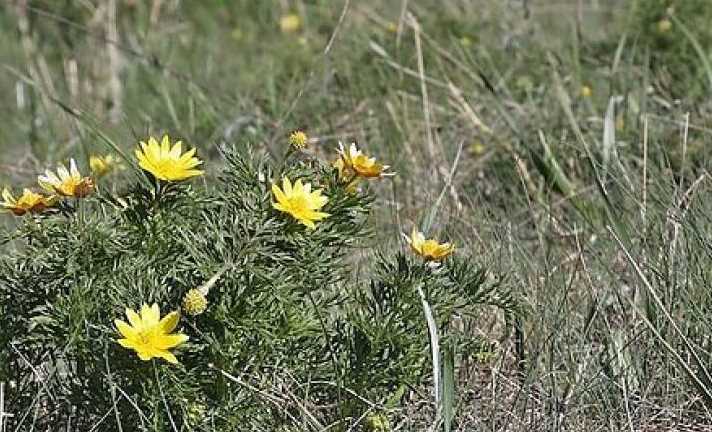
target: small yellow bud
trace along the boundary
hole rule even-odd
[[[391,33],[396,33],[398,28],[398,26],[395,22],[391,21],[389,21],[386,25],[386,30]]]
[[[592,95],[592,88],[587,85],[583,85],[580,90],[580,95],[585,98],[591,97]]]
[[[473,43],[472,41],[469,37],[465,36],[464,36],[460,38],[460,43],[463,47],[467,48],[471,47]]]
[[[292,33],[296,32],[300,30],[302,26],[301,19],[298,14],[289,14],[281,17],[280,22],[280,28],[283,33]]]
[[[203,292],[199,289],[190,289],[185,295],[183,299],[183,309],[187,314],[195,316],[203,313],[207,308],[208,302]]]
[[[484,144],[480,141],[475,141],[470,145],[469,149],[470,153],[474,155],[475,156],[481,156],[486,150],[486,148]]]
[[[113,171],[120,171],[125,168],[119,159],[114,156],[109,154],[109,155],[102,156],[92,155],[89,160],[90,169],[96,178],[98,178],[110,173]]]
[[[296,130],[290,134],[288,141],[291,146],[298,150],[302,150],[307,147],[308,143],[308,137],[306,133],[300,130]]]

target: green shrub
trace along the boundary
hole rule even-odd
[[[205,186],[159,182],[149,175],[140,175],[133,185],[107,187],[103,178],[94,194],[87,198],[66,200],[51,212],[25,219],[4,240],[15,249],[0,259],[0,359],[0,381],[12,382],[8,397],[12,428],[33,425],[40,430],[70,421],[76,430],[171,430],[172,426],[185,430],[273,430],[305,424],[316,430],[341,418],[345,428],[369,408],[362,400],[396,403],[407,386],[422,384],[429,375],[429,338],[415,284],[424,287],[445,336],[453,313],[474,318],[478,304],[493,304],[513,312],[514,301],[486,276],[485,271],[462,258],[451,258],[439,267],[413,256],[380,254],[367,282],[352,277],[355,253],[370,236],[368,213],[374,199],[368,191],[353,193],[334,168],[299,153],[289,154],[279,170],[270,159],[240,148],[224,151],[226,166],[217,180]],[[137,310],[144,304],[159,304],[162,315],[180,308],[187,293],[199,287],[209,302],[203,314],[182,314],[178,327],[190,340],[175,350],[178,366],[156,359],[143,361],[119,344],[114,319],[126,320],[125,308]],[[312,230],[273,208],[272,183],[283,176],[308,181],[330,198],[323,210],[331,214]]]

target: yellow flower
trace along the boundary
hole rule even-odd
[[[182,154],[182,141],[175,142],[172,146],[168,135],[164,135],[160,144],[154,137],[149,137],[148,142],[140,142],[140,149],[135,149],[135,154],[139,162],[139,166],[143,169],[151,173],[156,179],[167,181],[180,181],[195,176],[203,175],[203,171],[194,168],[203,162],[194,156],[196,149],[194,148]]]
[[[354,193],[358,191],[358,186],[361,180],[358,176],[354,175],[351,171],[346,169],[344,163],[343,159],[339,156],[331,165],[338,170],[339,178],[342,181],[346,183],[347,181],[346,190],[350,193]]]
[[[289,144],[297,150],[301,150],[307,147],[309,141],[308,137],[305,132],[300,130],[296,130],[291,133],[288,140]]]
[[[390,167],[387,165],[383,165],[376,162],[375,158],[369,157],[358,150],[356,144],[352,143],[350,147],[346,150],[340,143],[339,154],[343,161],[345,169],[352,170],[357,176],[368,178],[380,177],[394,175],[394,173],[388,173],[384,172]]]
[[[272,191],[277,201],[273,206],[277,210],[288,213],[304,225],[312,229],[315,228],[315,221],[319,221],[330,216],[328,213],[318,211],[328,202],[328,197],[321,195],[321,189],[311,192],[311,184],[307,183],[303,185],[301,179],[297,179],[293,186],[288,177],[284,177],[282,183],[282,189],[276,184],[272,184]]]
[[[48,197],[34,192],[26,188],[23,190],[23,194],[17,199],[13,196],[9,189],[5,188],[2,193],[3,200],[0,204],[1,207],[0,212],[10,212],[17,216],[21,216],[29,212],[32,213],[40,213],[54,204],[54,196],[50,196]]]
[[[50,192],[56,193],[62,196],[69,197],[83,198],[91,194],[94,189],[94,184],[92,179],[88,177],[82,177],[78,170],[74,159],[70,159],[70,168],[68,171],[64,165],[58,165],[56,174],[48,170],[42,175],[38,176],[38,183],[44,189]]]
[[[201,314],[206,310],[208,303],[205,293],[203,293],[201,289],[194,289],[189,290],[185,295],[183,299],[183,308],[185,312],[193,316]]]
[[[96,178],[101,177],[115,170],[119,171],[125,168],[119,159],[113,155],[109,154],[104,156],[100,156],[92,155],[89,160],[90,169]]]
[[[178,363],[177,358],[168,350],[183,344],[189,337],[180,333],[174,334],[172,333],[176,327],[180,317],[178,312],[171,312],[161,319],[158,305],[154,304],[150,307],[144,303],[139,313],[127,308],[126,312],[130,325],[123,321],[118,319],[114,321],[117,329],[124,337],[116,341],[123,347],[134,350],[141,360],[147,361],[155,357],[162,358],[171,363]]]
[[[404,235],[413,252],[422,257],[427,261],[439,261],[454,253],[454,246],[450,243],[438,243],[438,241],[433,239],[425,239],[424,235],[414,227],[410,237]]]
[[[290,14],[284,16],[280,18],[280,28],[283,33],[292,33],[296,32],[300,30],[302,25],[300,16],[296,14]]]

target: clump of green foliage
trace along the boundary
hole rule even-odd
[[[14,231],[4,233],[4,243],[15,248],[0,259],[0,381],[12,383],[6,398],[13,413],[10,428],[34,427],[43,430],[55,424],[71,423],[76,430],[275,430],[296,427],[318,430],[336,421],[344,431],[360,421],[365,411],[397,405],[406,388],[429,380],[429,339],[416,286],[422,288],[446,338],[457,332],[449,330],[453,315],[475,318],[479,304],[495,305],[510,313],[516,308],[513,300],[484,270],[463,257],[453,257],[438,267],[402,253],[378,255],[366,281],[354,277],[355,255],[370,235],[368,214],[374,198],[370,192],[351,192],[333,167],[296,152],[277,164],[243,146],[224,150],[225,167],[217,180],[204,187],[182,183],[161,183],[135,169],[138,180],[119,187],[100,182],[97,192],[88,199],[68,201],[55,212],[22,220]],[[179,309],[188,290],[209,284],[207,311],[195,316],[183,314],[178,328],[191,339],[175,351],[179,366],[157,360],[143,361],[115,341],[120,337],[113,323],[128,308],[155,303],[165,312]],[[284,176],[307,179],[330,198],[325,210],[331,215],[311,230],[272,208],[271,184]]]

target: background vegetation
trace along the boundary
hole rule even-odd
[[[417,0],[391,1],[55,1],[14,0],[0,5],[0,115],[0,183],[16,186],[33,184],[37,172],[78,155],[86,168],[89,154],[109,152],[108,141],[128,152],[148,134],[170,133],[197,147],[210,175],[170,203],[185,215],[175,233],[159,218],[153,222],[161,244],[176,245],[149,276],[141,272],[149,253],[121,263],[71,261],[89,249],[119,255],[134,251],[142,236],[136,217],[114,227],[89,219],[79,238],[58,223],[41,232],[6,215],[0,283],[2,370],[10,429],[59,418],[68,428],[117,427],[118,421],[74,418],[71,409],[91,400],[98,409],[116,403],[110,391],[85,395],[72,390],[88,383],[50,381],[40,359],[22,360],[34,346],[64,346],[105,359],[111,347],[91,345],[92,334],[78,319],[103,309],[72,311],[72,301],[50,294],[82,296],[99,284],[143,289],[172,283],[174,296],[214,275],[226,259],[199,240],[216,230],[236,239],[265,222],[229,223],[241,210],[265,204],[248,168],[281,161],[288,131],[303,127],[314,139],[311,156],[328,161],[339,141],[358,141],[399,173],[392,181],[373,183],[363,201],[343,204],[367,218],[344,229],[360,242],[354,253],[308,258],[317,268],[287,267],[299,283],[280,288],[286,308],[308,322],[274,325],[273,297],[257,295],[248,314],[241,304],[221,305],[239,328],[266,333],[231,333],[229,362],[199,366],[193,382],[173,377],[162,390],[191,396],[170,407],[206,430],[235,428],[300,430],[421,429],[452,426],[458,430],[650,430],[711,425],[710,330],[710,179],[708,175],[712,78],[712,8],[706,0],[557,1]],[[461,279],[437,282],[446,292],[432,298],[441,327],[455,329],[445,341],[453,420],[433,405],[433,381],[426,322],[416,294],[398,282],[422,275],[414,260],[397,255],[414,222],[459,246],[451,273]],[[150,367],[142,390],[147,430],[171,430]],[[503,313],[460,301],[467,280],[491,295],[484,300],[512,299]],[[347,291],[317,292],[314,303],[299,294],[305,274],[321,274]],[[378,343],[358,368],[350,357],[363,336]],[[201,386],[218,380],[219,407],[197,399]],[[128,176],[116,175],[103,186],[141,194]],[[119,380],[100,363],[87,366],[86,377]],[[36,366],[29,381],[18,383],[16,364]],[[11,311],[33,311],[48,320],[38,323]],[[281,18],[295,13],[299,28],[281,27]],[[229,279],[224,288],[245,286],[240,272]],[[328,173],[301,160],[293,169]],[[323,357],[302,359],[291,344]],[[373,292],[390,292],[396,300],[366,298]],[[218,216],[215,202],[236,211]],[[141,423],[122,408],[126,425]],[[341,276],[324,270],[343,262]],[[191,257],[170,267],[171,256]],[[110,332],[110,321],[91,332]],[[246,263],[274,270],[268,262]],[[317,315],[329,317],[327,331]],[[196,232],[190,243],[181,235]]]

